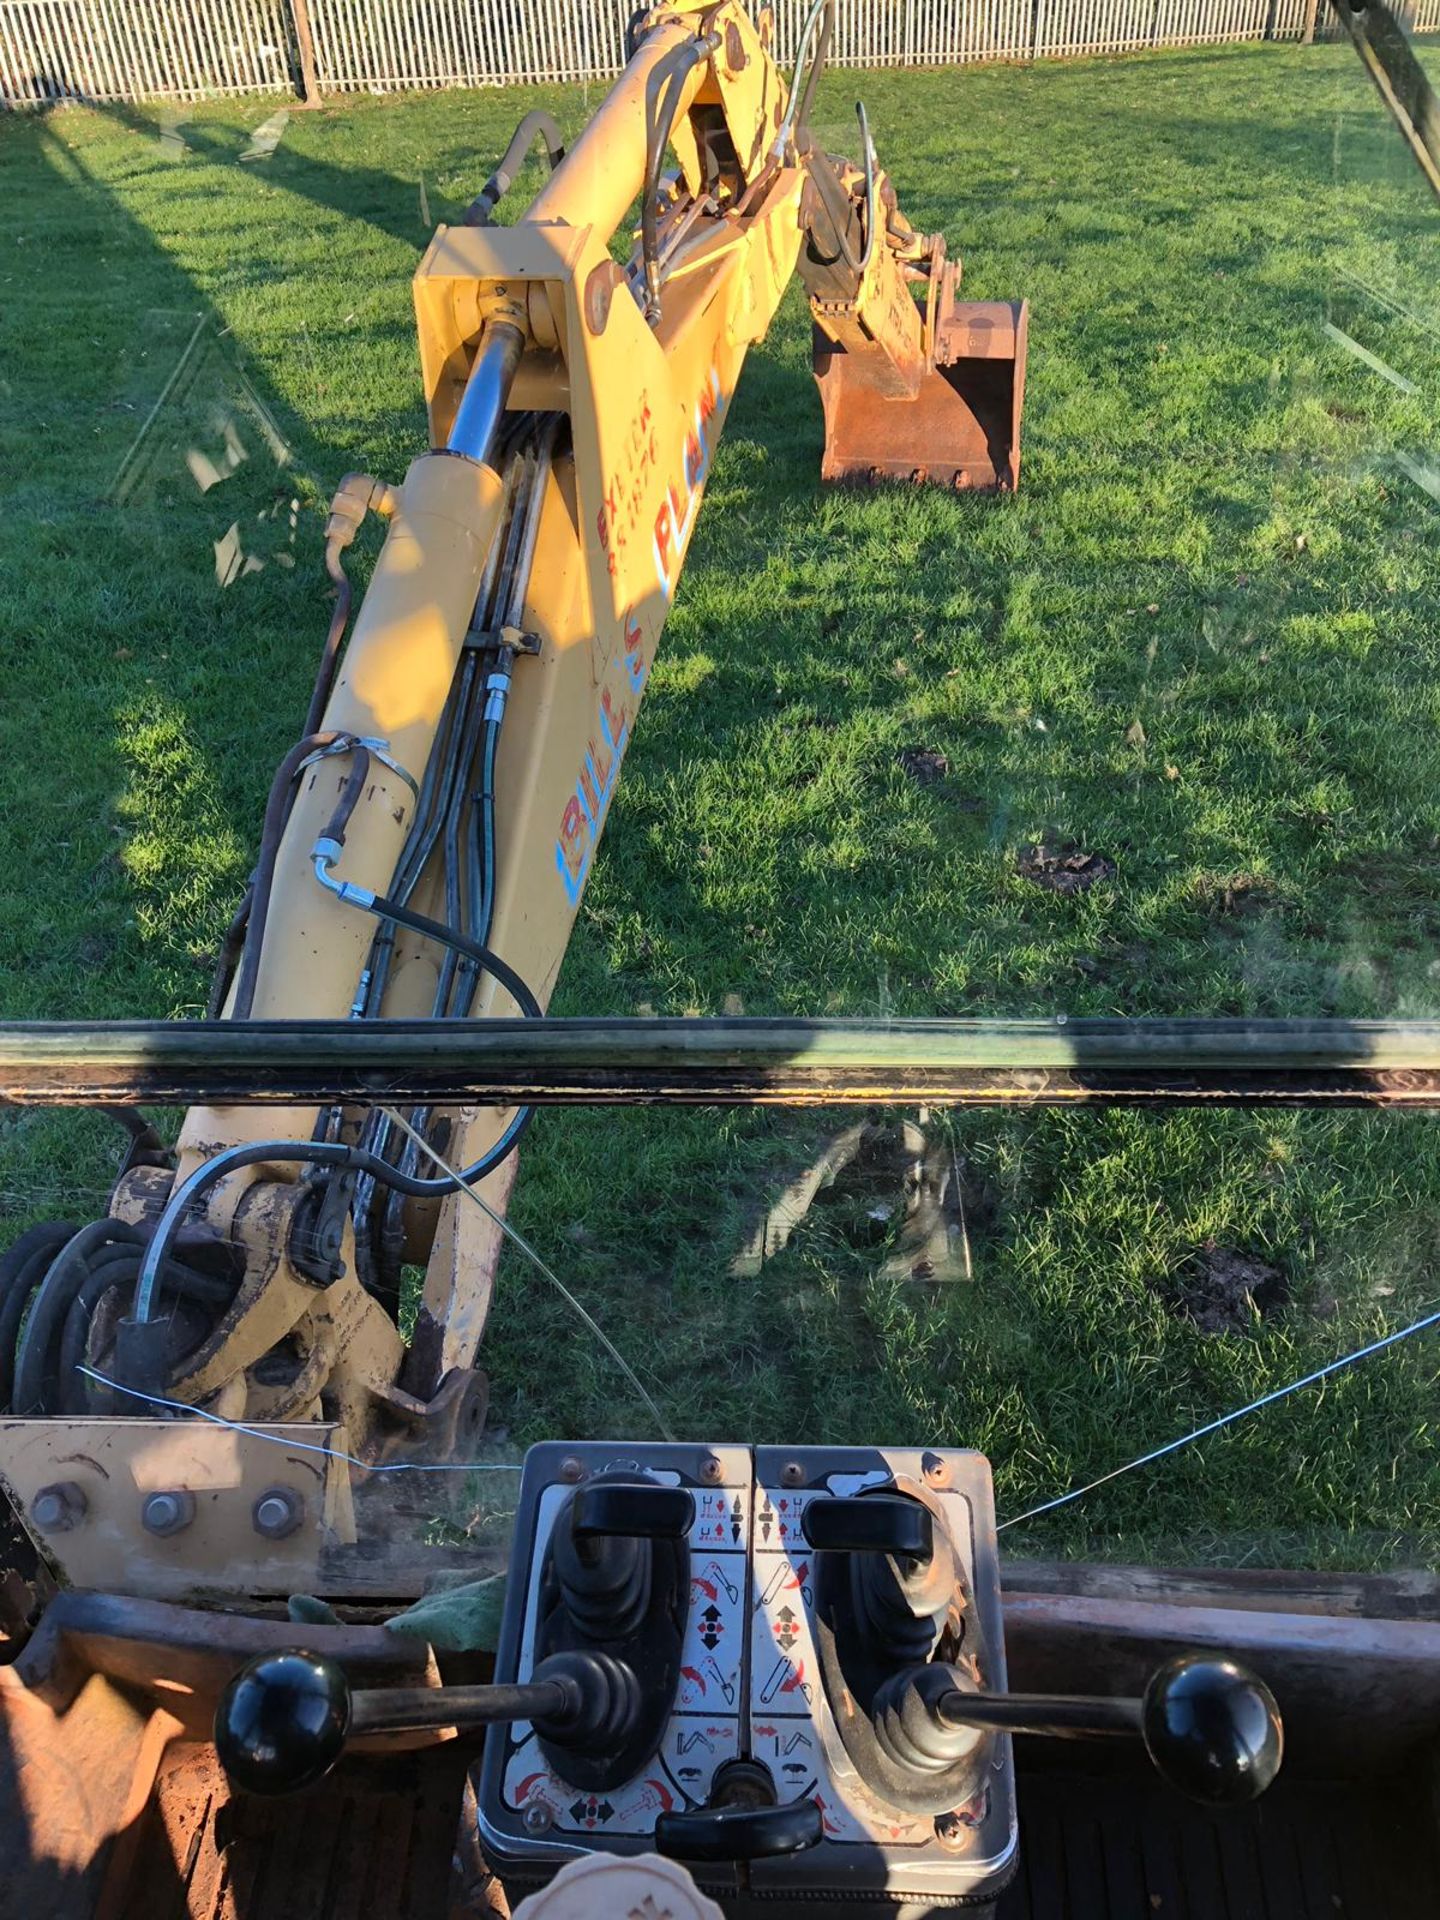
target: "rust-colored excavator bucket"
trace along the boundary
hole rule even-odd
[[[1028,303],[956,301],[959,262],[936,263],[941,269],[930,285],[924,337],[924,365],[913,393],[898,392],[895,363],[880,345],[869,342],[846,349],[815,327],[813,365],[823,404],[826,436],[821,478],[828,482],[928,482],[958,489],[1013,491],[1018,486],[1028,318]]]

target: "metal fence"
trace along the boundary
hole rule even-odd
[[[109,100],[291,91],[303,86],[307,68],[319,93],[604,78],[622,66],[624,30],[635,0],[0,0],[0,99],[14,107],[71,98]],[[926,66],[1261,40],[1300,40],[1315,29],[1315,0],[838,0],[832,60],[854,66]],[[809,0],[776,0],[776,43],[781,59],[790,59]],[[1416,0],[1412,25],[1422,33],[1440,28],[1440,0]]]

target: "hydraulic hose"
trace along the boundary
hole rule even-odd
[[[641,209],[646,320],[653,326],[661,318],[657,199],[664,156],[685,82],[695,66],[708,57],[720,43],[720,36],[713,32],[673,48],[654,69],[648,84],[657,85],[657,108],[647,127],[647,145]]]
[[[820,77],[827,58],[833,30],[835,0],[814,0],[801,32],[786,110],[772,147],[773,154],[782,158],[790,145],[797,129],[806,125]],[[801,80],[813,36],[823,14],[824,22],[814,59],[809,68],[802,95]]]
[[[246,1143],[232,1147],[206,1161],[173,1190],[151,1236],[140,1268],[133,1313],[134,1324],[152,1323],[160,1274],[170,1243],[183,1220],[207,1189],[226,1175],[252,1165],[284,1162],[362,1172],[415,1198],[437,1198],[479,1181],[505,1158],[519,1133],[520,1114],[483,1158],[458,1171],[458,1178],[411,1176],[374,1153],[344,1142],[277,1140]]]
[[[9,1408],[13,1399],[17,1339],[34,1286],[79,1229],[71,1222],[43,1222],[25,1231],[0,1259],[0,1409]]]
[[[308,755],[332,744],[339,736],[331,731],[305,734],[284,757],[274,776],[266,805],[259,858],[255,871],[249,920],[234,999],[233,1018],[246,1019],[251,1015],[279,848],[290,809],[290,789]]]
[[[77,1230],[68,1223],[48,1223],[21,1237],[0,1265],[4,1302],[0,1315],[0,1409],[22,1417],[91,1411],[75,1370],[84,1357],[94,1307],[105,1294],[134,1284],[143,1258],[147,1231],[134,1224],[107,1217]],[[160,1283],[174,1298],[222,1309],[234,1294],[234,1281],[195,1271],[176,1259],[165,1260]]]
[[[509,190],[514,177],[537,139],[543,142],[551,172],[564,160],[566,149],[558,125],[552,116],[543,109],[534,109],[521,120],[501,160],[485,185],[466,210],[462,223],[468,226],[487,226],[496,206]]]
[[[329,838],[317,841],[314,856],[315,873],[325,887],[349,905],[357,906],[452,948],[492,975],[507,991],[526,1017],[541,1018],[542,1009],[525,980],[489,947],[463,933],[372,891],[335,878],[329,867],[340,851],[339,843]]]

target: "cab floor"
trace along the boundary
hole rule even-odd
[[[1440,1862],[1424,1787],[1394,1779],[1323,1781],[1281,1778],[1259,1802],[1243,1810],[1214,1813],[1190,1805],[1138,1769],[1117,1774],[1043,1769],[1020,1774],[1021,1863],[996,1920],[1432,1920],[1440,1913]]]
[[[1440,1911],[1440,1863],[1424,1780],[1282,1780],[1253,1808],[1217,1815],[1189,1806],[1139,1768],[1025,1768],[1020,1773],[1021,1858],[1017,1874],[999,1903],[996,1920],[1433,1920]],[[418,1752],[348,1758],[322,1786],[295,1800],[230,1799],[210,1748],[184,1750],[164,1771],[145,1813],[112,1858],[99,1910],[115,1920],[486,1920],[505,1909],[474,1850],[464,1848],[466,1767],[476,1748],[460,1742]]]

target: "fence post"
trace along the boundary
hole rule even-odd
[[[1303,29],[1301,37],[1301,44],[1309,46],[1314,43],[1317,23],[1318,5],[1318,0],[1306,0],[1306,9]]]
[[[322,103],[315,59],[308,0],[287,0],[293,27],[300,68],[300,97],[303,105],[318,106]]]

